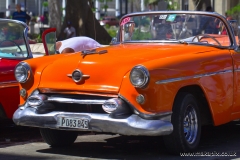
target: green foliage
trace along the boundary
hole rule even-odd
[[[146,5],[150,4],[157,5],[160,0],[144,0],[144,4]]]
[[[92,9],[91,7],[92,12],[96,12],[96,8],[94,6]]]
[[[168,10],[174,10],[179,9],[179,5],[178,2],[176,2],[172,0],[166,0],[168,4]]]
[[[37,44],[38,43],[42,43],[42,39],[40,34],[39,33],[36,39]]]
[[[107,23],[105,26],[105,29],[110,29],[110,27]]]
[[[234,16],[238,16],[238,15],[240,12],[240,2],[239,4],[235,6],[229,10],[227,12],[228,15]]]
[[[106,12],[108,8],[109,8],[107,3],[110,2],[112,2],[112,0],[99,0],[100,3],[103,3],[103,5],[101,5],[101,8],[103,8],[105,12]],[[96,10],[96,9],[93,5],[92,7],[92,11],[95,12]],[[95,3],[95,0],[91,1],[94,3]]]
[[[165,3],[166,1],[168,5],[167,8],[169,10],[176,10],[180,8],[180,7],[179,3],[173,0],[165,0]],[[150,4],[154,5],[158,5],[158,2],[161,0],[144,0],[145,5],[149,5]]]
[[[140,32],[139,29],[136,29],[134,32],[133,37],[132,35],[132,40],[145,40],[153,38],[152,37],[151,33],[149,32]]]
[[[98,1],[102,3],[107,2],[105,3],[109,2],[112,2],[112,0],[100,0]]]
[[[104,4],[103,7],[104,9],[108,9],[108,5],[106,4]]]
[[[117,36],[118,27],[112,26],[111,27],[107,25],[106,24],[105,28],[108,33],[112,38]]]
[[[134,22],[136,27],[138,27],[140,25],[144,26],[150,24],[150,19],[145,17],[142,17],[141,19],[138,17],[134,17],[133,20]]]
[[[29,36],[28,34],[29,38],[37,42],[38,43],[42,43],[42,39],[40,34],[29,34]]]
[[[45,1],[41,4],[45,7],[48,7],[48,3],[49,2]]]

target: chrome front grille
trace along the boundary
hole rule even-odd
[[[82,104],[64,103],[52,102],[52,103],[55,107],[55,108],[51,110],[54,111],[61,111],[65,112],[82,113],[103,113],[107,114],[106,113],[102,108],[102,105],[96,104]]]
[[[107,100],[111,98],[111,97],[94,96],[88,95],[74,95],[52,94],[43,94],[45,95],[49,98],[45,101],[45,104],[48,103],[52,104],[55,107],[50,111],[62,111],[66,112],[85,113],[106,113],[102,108],[102,104]]]

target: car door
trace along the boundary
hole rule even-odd
[[[18,21],[6,19],[0,19],[0,118],[11,118],[14,112],[18,108],[19,100],[19,89],[17,81],[15,80],[14,71],[16,65],[21,61],[27,59],[32,58],[32,54],[30,49],[27,36],[28,30],[28,26],[24,23]]]
[[[231,52],[233,59],[233,65],[234,81],[234,95],[233,99],[234,101],[232,113],[234,117],[239,117],[240,115],[240,97],[239,99],[240,95],[240,51],[235,50],[231,50]]]
[[[52,55],[57,54],[56,47],[56,28],[51,28],[46,30],[45,30],[42,35],[42,39],[46,55]]]
[[[236,45],[238,45],[239,46],[235,47],[235,50],[231,50],[231,54],[233,59],[233,64],[234,82],[234,95],[233,100],[234,100],[232,112],[232,119],[236,119],[240,117],[240,83],[240,49],[239,33],[238,25],[237,21],[233,20],[230,20],[229,22],[231,25],[233,34],[235,35]]]

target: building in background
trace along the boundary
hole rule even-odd
[[[226,16],[226,12],[235,6],[240,3],[240,0],[178,0],[178,1],[180,5],[182,10],[192,10],[205,11],[207,6],[212,6],[214,12],[216,12],[224,16]],[[240,19],[238,19],[238,22],[240,22]]]
[[[43,14],[43,11],[46,11],[46,8],[42,7],[42,3],[46,0],[1,0],[0,3],[0,12],[4,12],[6,18],[9,18],[11,15],[15,10],[15,6],[16,4],[20,4],[22,8],[22,10],[25,10],[33,16],[38,16]]]

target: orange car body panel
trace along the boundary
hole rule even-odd
[[[140,44],[122,44],[96,49],[99,50],[107,50],[108,52],[104,54],[94,54],[83,56],[79,53],[57,55],[33,59],[25,61],[32,67],[33,76],[32,83],[20,84],[20,88],[26,88],[28,96],[34,90],[38,88],[43,92],[49,92],[51,93],[58,92],[74,94],[90,94],[116,96],[120,95],[126,99],[139,111],[146,114],[166,112],[171,112],[174,100],[176,95],[181,88],[186,86],[195,85],[199,86],[203,91],[208,102],[214,123],[214,125],[218,125],[226,123],[234,119],[239,118],[236,113],[240,111],[240,101],[234,96],[234,92],[240,92],[236,84],[240,83],[239,79],[233,83],[235,76],[233,72],[233,57],[235,52],[227,49],[223,49],[207,46],[167,43],[157,43],[153,44],[149,43]],[[129,78],[130,70],[136,65],[143,65],[149,70],[150,76],[150,82],[147,88],[141,89],[135,88],[130,82]],[[90,77],[86,78],[80,83],[75,83],[68,75],[72,73],[75,69],[80,69],[84,75],[89,75]],[[143,94],[146,99],[145,104],[140,104],[136,102],[136,95]],[[25,104],[26,98],[21,98],[20,105]],[[238,60],[240,67],[240,56]],[[239,101],[236,105],[235,101]]]

